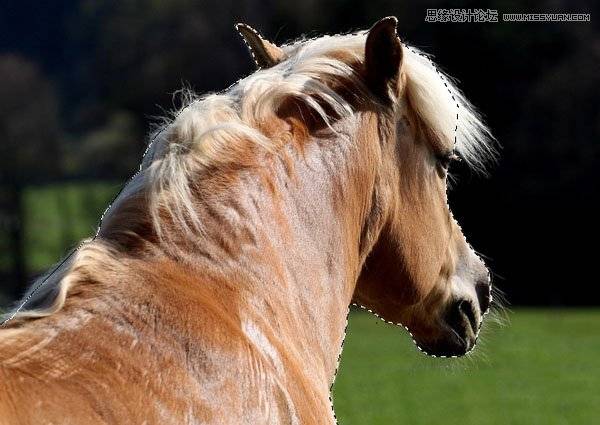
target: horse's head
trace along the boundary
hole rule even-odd
[[[490,278],[485,265],[469,245],[448,206],[446,190],[449,164],[459,153],[469,162],[477,161],[490,136],[466,99],[431,63],[428,58],[412,48],[402,45],[396,33],[396,18],[386,18],[376,23],[361,40],[360,64],[352,63],[376,104],[377,125],[371,129],[374,143],[378,144],[378,166],[370,214],[365,231],[368,252],[352,300],[388,321],[401,324],[408,328],[419,347],[429,354],[450,356],[466,354],[475,344],[482,319],[490,304],[491,292]],[[263,39],[250,27],[238,26],[260,67],[270,67],[293,55],[293,48],[282,49]]]
[[[464,118],[473,121],[472,110],[459,110],[459,93],[448,92],[441,75],[432,75],[434,80],[419,78],[415,73],[433,73],[435,69],[422,67],[429,58],[418,56],[418,52],[407,52],[396,35],[396,19],[388,18],[377,23],[368,33],[365,50],[365,71],[370,84],[380,88],[380,96],[394,106],[384,132],[387,142],[383,150],[378,196],[385,218],[381,232],[363,268],[355,293],[356,302],[374,311],[388,322],[401,323],[409,329],[418,345],[427,353],[437,355],[462,355],[474,347],[483,316],[489,308],[491,297],[490,277],[487,268],[469,245],[451,212],[447,200],[447,180],[449,163],[456,158],[455,133],[461,129],[456,114],[470,114]],[[449,98],[453,101],[449,106],[456,110],[452,115],[452,134],[446,134],[442,126],[436,127],[432,120],[444,120]],[[446,90],[439,92],[427,84]],[[435,94],[440,95],[438,99],[430,97]]]

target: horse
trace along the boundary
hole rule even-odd
[[[332,424],[336,422],[330,397],[351,304],[363,306],[389,322],[406,327],[420,350],[435,356],[461,356],[473,349],[491,297],[489,270],[467,242],[448,205],[446,191],[450,163],[459,157],[475,169],[483,169],[494,154],[494,139],[473,106],[427,55],[399,40],[396,18],[388,16],[365,31],[300,40],[279,47],[245,24],[236,25],[259,68],[221,93],[200,96],[185,94],[185,105],[154,134],[139,170],[106,212],[96,234],[48,276],[34,284],[18,309],[9,314],[0,334],[0,423],[55,424]]]

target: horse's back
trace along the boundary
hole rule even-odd
[[[0,365],[0,424],[15,424],[19,423],[14,404],[11,400],[14,393],[15,386],[8,372]]]
[[[44,382],[29,374],[10,368],[0,367],[0,425],[67,424],[108,424],[85,400],[77,391],[70,391],[54,382]]]
[[[35,326],[27,325],[20,329],[0,330],[0,424],[48,424],[52,423],[71,424],[99,424],[108,422],[94,405],[91,396],[97,389],[102,379],[92,371],[86,369],[86,365],[82,358],[87,354],[73,350],[74,344],[64,343],[73,336],[40,324]]]
[[[173,265],[152,266],[153,272],[136,274],[137,283],[129,282],[128,291],[136,294],[136,299],[111,310],[98,307],[103,304],[118,303],[120,295],[116,292],[99,302],[74,296],[69,298],[62,310],[50,316],[14,325],[12,329],[0,330],[0,424],[36,424],[53,423],[96,424],[143,423],[150,424],[211,423],[250,423],[261,424],[290,423],[290,418],[296,415],[287,391],[271,375],[273,371],[250,345],[241,328],[234,283],[209,278],[205,279]],[[272,405],[266,417],[261,402]],[[253,400],[260,393],[262,401]]]

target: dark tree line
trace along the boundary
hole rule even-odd
[[[431,0],[423,4],[385,0],[334,0],[293,2],[223,0],[218,2],[117,0],[65,0],[33,9],[26,5],[13,6],[0,21],[7,36],[0,43],[0,129],[2,140],[0,194],[2,227],[14,270],[9,280],[14,293],[26,280],[23,262],[21,194],[23,187],[59,179],[123,180],[136,169],[153,117],[173,107],[173,93],[185,85],[201,92],[221,90],[254,68],[232,25],[240,20],[249,23],[279,43],[300,36],[365,28],[384,15],[397,15],[402,39],[436,55],[436,59],[450,74],[458,78],[468,97],[482,110],[502,146],[502,160],[489,179],[482,179],[459,167],[454,169],[459,181],[451,196],[455,212],[476,247],[486,255],[499,276],[497,281],[514,303],[595,303],[600,290],[594,286],[586,293],[564,289],[597,281],[593,268],[595,251],[582,248],[598,227],[592,224],[599,212],[596,200],[600,149],[600,113],[598,91],[600,80],[600,33],[594,19],[599,9],[591,2],[535,1],[524,6],[501,0],[473,4]],[[500,23],[425,24],[426,8],[458,8],[493,8],[500,12],[591,12],[592,23]]]
[[[60,168],[58,104],[54,89],[51,84],[34,64],[17,56],[11,55],[0,55],[0,131],[1,148],[0,153],[0,221],[5,237],[5,250],[11,254],[12,270],[10,281],[15,282],[6,289],[12,297],[18,293],[17,283],[27,280],[25,264],[23,216],[24,212],[23,190],[28,185],[55,177]]]

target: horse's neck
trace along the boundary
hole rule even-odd
[[[339,352],[344,335],[347,314],[360,264],[360,234],[370,199],[369,188],[356,186],[356,182],[370,182],[373,178],[364,175],[359,162],[360,152],[348,141],[332,140],[311,141],[301,155],[289,147],[287,160],[279,159],[263,174],[245,178],[223,198],[215,195],[211,216],[218,231],[208,246],[214,266],[235,277],[243,287],[243,302],[240,308],[240,318],[242,329],[248,338],[278,370],[284,362],[294,362],[312,382],[320,382],[327,391],[335,373]],[[223,201],[227,208],[218,206]]]
[[[326,397],[336,369],[339,352],[344,335],[347,313],[360,267],[372,236],[364,227],[370,216],[376,166],[372,163],[376,155],[368,151],[379,144],[367,139],[377,133],[375,123],[371,120],[368,134],[354,135],[354,127],[338,122],[339,130],[350,138],[312,139],[301,144],[291,143],[259,169],[229,170],[217,171],[203,177],[194,204],[202,228],[201,233],[181,236],[183,242],[168,256],[197,270],[185,280],[191,287],[212,288],[223,293],[213,294],[212,299],[225,298],[226,305],[239,313],[239,325],[245,337],[276,370],[287,370],[290,364],[321,390]],[[113,220],[113,226],[105,225],[103,236],[110,238],[132,233],[118,230],[140,215],[133,210],[134,218]],[[165,279],[159,279],[158,285],[164,284]],[[128,246],[125,238],[120,245]]]

